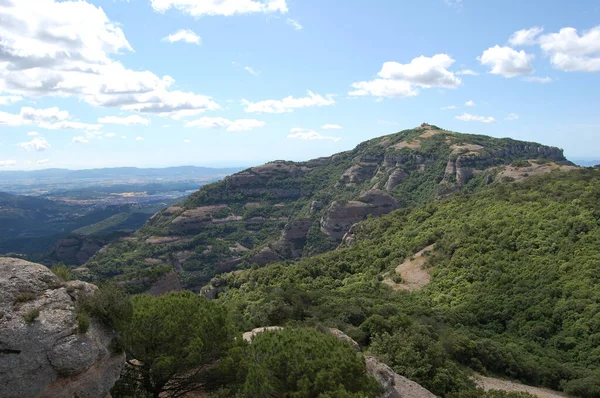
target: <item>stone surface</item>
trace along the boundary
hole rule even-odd
[[[390,212],[399,208],[399,204],[397,200],[385,192],[378,190],[371,190],[364,193],[360,196],[358,201],[349,201],[346,203],[340,203],[334,202],[323,217],[321,221],[321,231],[326,234],[337,240],[341,240],[351,227],[354,224],[365,219],[368,215],[379,216]]]
[[[76,264],[81,265],[85,263],[97,252],[103,247],[105,242],[95,240],[91,240],[83,237],[79,238],[68,238],[59,240],[52,250],[54,255],[59,262],[63,262],[67,264]]]
[[[119,376],[125,359],[124,354],[111,352],[110,345],[115,335],[93,320],[87,333],[78,333],[75,315],[75,304],[82,293],[91,294],[97,289],[93,285],[78,281],[63,283],[44,266],[18,259],[0,258],[0,394],[3,398],[22,397],[84,398],[105,397]],[[25,321],[25,316],[38,309],[39,315],[30,322]]]

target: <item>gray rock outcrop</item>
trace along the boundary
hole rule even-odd
[[[371,190],[364,193],[360,196],[358,201],[349,201],[346,203],[340,203],[334,202],[329,208],[321,221],[321,231],[324,233],[337,240],[341,240],[351,227],[354,224],[365,219],[367,215],[380,216],[399,208],[399,204],[397,200],[385,192],[378,190]]]
[[[89,329],[84,333],[78,332],[78,323],[76,319],[75,306],[82,293],[92,294],[97,288],[93,285],[78,281],[63,283],[44,266],[18,259],[0,258],[0,396],[7,398],[17,397],[88,398],[105,397],[119,377],[125,358],[123,353],[112,352],[111,345],[114,334],[92,319]]]
[[[97,252],[104,246],[104,242],[95,240],[91,240],[84,238],[73,238],[60,239],[53,248],[53,253],[57,260],[64,263],[81,265],[85,263]]]

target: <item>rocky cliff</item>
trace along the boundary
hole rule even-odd
[[[0,258],[0,396],[7,398],[15,397],[90,398],[105,397],[119,377],[125,358],[123,353],[114,352],[111,345],[114,335],[92,319],[91,324],[86,331],[79,329],[74,309],[81,294],[92,294],[97,287],[80,281],[61,283],[57,277],[42,265],[11,258]]]
[[[146,290],[172,268],[180,274],[183,288],[197,288],[209,282],[213,275],[242,267],[296,258],[334,249],[353,225],[369,217],[376,217],[394,210],[424,203],[457,191],[471,192],[493,182],[508,181],[503,171],[513,163],[531,160],[560,167],[569,164],[560,149],[528,142],[457,133],[424,124],[417,128],[370,140],[359,145],[353,150],[305,162],[276,161],[235,174],[217,183],[205,186],[184,202],[155,214],[131,241],[110,245],[109,249],[95,256],[88,265],[97,277],[127,280],[147,278]]]

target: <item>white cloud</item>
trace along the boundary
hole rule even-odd
[[[181,117],[190,114],[194,115],[210,109],[217,109],[218,105],[209,97],[189,92],[169,91],[175,80],[169,76],[159,77],[149,71],[128,69],[111,56],[133,50],[120,27],[109,19],[101,8],[84,1],[26,0],[12,1],[0,0],[0,12],[3,22],[0,26],[0,36],[2,40],[2,62],[0,66],[0,91],[16,96],[37,98],[47,96],[74,97],[95,106],[114,107],[148,113],[155,113],[161,116]]]
[[[579,35],[576,29],[571,27],[562,28],[558,33],[552,33],[541,36],[539,40],[540,46],[544,53],[550,56],[550,60],[555,68],[565,71],[573,71],[596,72],[600,71],[600,25],[583,32]]]
[[[75,136],[77,137],[73,137],[72,142],[74,143],[78,143],[85,144],[89,143],[89,141],[86,137],[82,136]]]
[[[192,142],[188,139],[184,139],[183,142],[187,144],[191,143]]]
[[[335,124],[326,124],[322,126],[322,129],[343,129],[343,127],[339,125]]]
[[[41,165],[45,165],[49,163],[51,161],[48,159],[41,159],[37,161],[37,164]]]
[[[116,134],[114,133],[106,133],[104,136],[108,138],[111,138],[116,136]]]
[[[50,148],[51,146],[45,138],[41,137],[37,137],[35,138],[34,138],[30,141],[17,144],[20,147],[28,151],[44,151]]]
[[[14,160],[0,160],[0,167],[7,167],[16,165],[18,163]]]
[[[67,120],[70,116],[67,111],[62,111],[56,107],[41,109],[36,109],[29,107],[23,107],[18,114],[12,114],[4,112],[0,112],[0,125],[16,126],[35,125],[41,128],[54,130],[63,129],[80,129],[97,130],[103,126],[99,124],[90,124],[71,120]]]
[[[378,97],[407,97],[419,95],[416,87],[429,88],[434,87],[455,88],[461,83],[461,79],[447,69],[455,62],[448,54],[437,54],[431,57],[422,56],[415,58],[408,64],[402,64],[395,62],[388,62],[384,63],[377,79],[353,83],[352,87],[356,90],[349,92],[349,96],[363,96],[370,95]]]
[[[454,74],[459,75],[467,75],[476,76],[480,74],[472,70],[468,69],[464,69],[459,71],[458,71]]]
[[[244,66],[239,63],[234,61],[234,62],[231,63],[236,67],[244,69],[244,70],[253,75],[256,76],[260,75],[260,71],[257,70],[249,66]]]
[[[418,90],[412,87],[411,83],[405,81],[401,81],[381,79],[374,79],[376,80],[357,82],[352,84],[352,86],[355,90],[348,93],[351,96],[365,96],[369,95],[377,97],[386,97],[390,98],[403,97],[410,97],[418,95]]]
[[[553,79],[547,76],[546,77],[534,76],[528,76],[523,78],[524,81],[530,82],[543,83],[541,84],[549,83],[553,81]]]
[[[127,125],[125,126],[134,125],[149,125],[151,121],[138,115],[129,115],[131,116],[124,117],[110,116],[99,118],[97,122],[104,124],[110,124]]]
[[[412,60],[409,64],[402,64],[395,62],[385,62],[379,74],[380,77],[385,79],[400,80],[404,80],[425,88],[436,87],[455,88],[460,84],[461,80],[454,75],[454,73],[447,70],[454,62],[452,58],[446,54],[437,54],[432,57],[427,57],[421,56]]]
[[[127,136],[123,136],[125,135],[121,136],[121,139],[127,139]]]
[[[340,141],[341,139],[340,137],[324,136],[314,131],[300,128],[292,128],[290,132],[292,133],[287,136],[287,138],[291,139],[314,140],[330,140],[336,142]]]
[[[26,134],[29,136],[37,136],[41,135],[37,132],[33,131],[29,132]]]
[[[493,117],[488,117],[473,115],[466,113],[463,114],[459,116],[456,116],[456,119],[469,122],[472,121],[477,121],[485,123],[492,123],[496,121]]]
[[[23,98],[20,96],[0,96],[0,105],[8,105],[22,100]]]
[[[55,130],[64,129],[80,129],[95,130],[99,130],[103,126],[100,124],[90,124],[81,122],[71,121],[62,121],[58,122],[52,123],[43,122],[39,124],[39,127],[47,129]]]
[[[135,104],[124,105],[122,108],[126,110],[137,111],[143,113],[154,114],[164,117],[170,117],[177,120],[187,116],[193,116],[208,110],[213,110],[220,109],[219,105],[214,102],[210,97],[195,94],[189,92],[174,91],[170,92],[166,92],[159,98],[147,97],[147,100],[141,101]]]
[[[196,33],[191,30],[187,29],[181,29],[176,32],[171,34],[170,34],[162,39],[162,41],[167,41],[171,43],[182,41],[187,43],[199,45],[201,44],[201,39]]]
[[[511,113],[505,117],[505,120],[509,120],[510,121],[519,119],[519,115],[518,115],[514,113]]]
[[[256,102],[251,102],[245,99],[242,100],[242,104],[245,105],[245,111],[251,113],[281,113],[292,112],[294,109],[318,106],[327,106],[335,104],[335,100],[333,99],[333,95],[327,95],[324,97],[311,91],[308,91],[308,97],[296,98],[289,96],[281,100],[267,100]]]
[[[245,131],[252,130],[256,128],[263,127],[266,123],[263,121],[252,119],[245,119],[231,120],[220,117],[209,118],[211,117],[203,117],[186,123],[184,127],[197,127],[201,128],[224,129],[230,132]]]
[[[470,100],[466,102],[465,101],[465,106],[473,107],[477,105],[473,102],[475,101]]]
[[[537,37],[544,31],[543,27],[533,27],[529,29],[522,29],[513,33],[509,39],[509,44],[516,46],[520,46],[533,45],[537,43],[538,41]]]
[[[487,49],[483,53],[478,59],[482,64],[491,67],[490,73],[499,75],[510,78],[533,72],[532,62],[534,58],[534,54],[528,54],[522,50],[519,52],[509,47],[501,47],[497,45]]]
[[[283,14],[288,12],[286,0],[150,0],[151,5],[154,10],[158,12],[163,13],[172,8],[176,9],[183,13],[194,17],[198,17],[206,15],[212,16],[214,15],[229,16],[237,14],[266,13],[273,13],[278,12]]]
[[[298,21],[291,18],[287,18],[286,23],[291,26],[296,30],[301,30],[303,27]]]
[[[457,109],[457,106],[451,105],[450,106],[446,106],[439,108],[442,110],[452,110]]]
[[[261,73],[255,70],[251,67],[249,66],[245,66],[244,69],[254,76],[257,76]]]
[[[139,136],[137,136],[136,139],[136,141],[142,141],[145,139],[143,137]]]

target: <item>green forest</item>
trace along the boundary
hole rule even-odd
[[[157,385],[165,388],[191,369],[203,369],[192,382],[216,397],[372,397],[379,395],[378,384],[365,372],[364,355],[374,355],[402,375],[418,383],[440,397],[524,397],[528,394],[479,390],[471,377],[475,372],[562,391],[573,397],[600,397],[600,250],[600,168],[555,172],[516,183],[494,183],[472,194],[462,193],[376,218],[369,218],[354,229],[355,240],[351,246],[310,257],[221,274],[218,279],[228,287],[212,302],[192,293],[172,293],[156,298],[144,295],[128,298],[122,290],[107,302],[131,306],[131,315],[120,315],[120,344],[134,364],[156,364],[146,370],[132,366],[113,390],[113,397],[156,396]],[[391,287],[385,281],[391,278],[400,285],[403,279],[394,276],[396,266],[431,244],[424,267],[431,273],[431,282],[413,292]],[[239,338],[241,333],[262,326],[284,326],[285,330],[262,333],[250,345]],[[338,328],[360,344],[360,352],[353,351],[350,345],[325,333],[330,328]],[[296,371],[276,372],[286,364]]]

